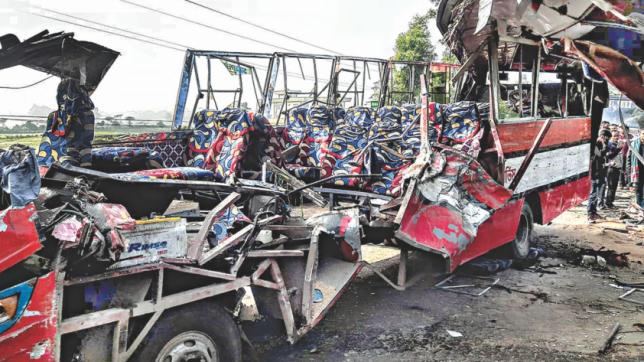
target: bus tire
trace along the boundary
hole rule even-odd
[[[213,302],[198,302],[195,303],[165,311],[140,345],[132,360],[137,361],[201,360],[210,361],[223,361],[242,362],[242,344],[239,329],[232,317],[225,309]]]
[[[515,237],[515,239],[507,245],[507,252],[511,258],[517,261],[525,260],[528,256],[530,248],[532,233],[534,225],[534,219],[532,210],[528,203],[524,202],[519,219],[519,223]]]

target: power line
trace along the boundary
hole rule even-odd
[[[98,22],[94,20],[87,20],[87,19],[60,12],[53,10],[37,6],[33,6],[36,8],[42,10],[59,15],[89,23],[91,23],[115,30],[146,38],[184,48],[189,48],[189,46],[164,39],[159,38],[140,33],[125,29]]]
[[[32,15],[38,16],[44,18],[77,26],[97,31],[102,32],[121,37],[141,42],[166,48],[183,52],[186,50],[183,49],[154,42],[122,34],[103,29],[98,28],[73,22],[48,16],[43,14],[39,14],[34,12],[31,12]]]
[[[257,43],[271,47],[276,48],[290,52],[297,52],[294,50],[286,48],[270,43],[266,42],[247,36],[231,32],[224,29],[219,28],[192,20],[191,19],[176,15],[154,8],[126,0],[121,0],[122,2],[145,9],[151,11],[171,17],[177,19],[213,30],[220,32],[239,38]]]
[[[75,22],[52,17],[42,14],[31,12],[31,14],[56,21],[65,23],[121,37],[165,48],[182,52],[185,52],[186,48],[192,48],[189,46],[185,45],[160,38],[153,37],[148,35],[131,31],[126,29],[100,23],[95,21],[69,15],[45,8],[40,8],[40,9],[64,16],[83,21],[92,24],[106,27],[126,33],[144,37],[156,40],[154,41],[150,41],[100,28],[82,24]],[[250,64],[260,69],[267,70],[267,67],[253,62],[247,62]],[[124,0],[121,1],[145,8],[157,12],[155,9],[150,8]],[[207,25],[197,23],[187,18],[177,17],[182,20],[208,27]],[[301,74],[293,72],[287,72],[287,74],[297,77],[302,77]],[[181,46],[181,48],[158,43],[158,42]],[[173,17],[177,16],[160,11],[157,11],[163,14]],[[317,78],[322,81],[327,81],[329,79]],[[348,83],[340,83],[346,86]],[[307,77],[312,77],[309,73]],[[285,50],[292,51],[287,49]]]
[[[0,86],[0,89],[6,89],[15,90],[24,89],[29,87],[34,86],[43,82],[55,76],[51,75],[40,80],[30,84],[22,86]]]
[[[338,55],[342,55],[342,53],[329,49],[289,35],[254,23],[214,8],[201,4],[191,0],[185,0],[185,1],[194,5],[208,10],[227,17],[262,30],[284,37],[304,44],[309,46],[327,51]]]

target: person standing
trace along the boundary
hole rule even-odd
[[[636,186],[636,202],[640,207],[644,207],[644,166],[636,156],[635,152],[644,158],[644,129],[639,129],[639,137],[635,138],[631,144],[631,182]]]
[[[598,191],[598,196],[597,207],[602,210],[606,205],[607,180],[606,181],[605,177]],[[613,131],[612,127],[617,125],[612,125],[607,121],[602,121],[600,131],[600,135],[604,131],[610,132],[611,136],[608,136],[604,143],[605,146],[608,146],[608,140],[612,137]],[[608,168],[607,164],[603,164],[604,170],[603,175],[607,175]],[[608,152],[608,148],[606,151]]]
[[[629,138],[628,129],[621,127],[619,129],[619,143],[621,148],[622,166],[622,171],[620,175],[620,184],[622,189],[626,189],[629,184],[628,170],[629,158],[628,159],[629,154],[629,150],[628,143],[630,142]]]
[[[620,144],[619,135],[616,129],[607,145],[607,157],[606,189],[605,208],[614,208],[614,202],[617,189],[622,171],[623,162],[622,151],[623,144]]]
[[[600,192],[604,184],[606,176],[606,166],[605,168],[607,149],[607,142],[611,135],[607,129],[602,129],[600,131],[592,151],[591,158],[591,167],[590,171],[591,181],[591,191],[589,197],[587,211],[589,223],[593,223],[600,218],[597,212],[597,204],[600,196]]]

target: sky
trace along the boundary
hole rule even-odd
[[[43,30],[75,32],[75,39],[95,42],[122,53],[91,98],[102,113],[111,114],[133,111],[173,111],[184,53],[41,17],[33,14],[41,14],[78,23],[83,22],[48,12],[54,11],[122,28],[186,45],[196,49],[265,52],[281,51],[274,47],[259,44],[146,10],[118,0],[84,1],[78,0],[32,1],[0,0],[0,34],[13,33],[23,40]],[[314,0],[193,0],[252,22],[347,55],[386,58],[392,56],[395,37],[406,29],[413,14],[425,12],[431,5],[429,0]],[[277,35],[264,32],[245,23],[233,20],[181,0],[152,1],[148,0],[128,0],[233,32],[300,52],[329,53]],[[25,114],[33,104],[46,105],[55,108],[55,94],[58,80],[54,78],[24,90],[0,90],[0,114]],[[21,67],[0,70],[0,86],[21,86],[44,78],[44,74]],[[435,45],[441,37],[433,21],[430,29]]]

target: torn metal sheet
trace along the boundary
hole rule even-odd
[[[477,161],[470,159],[469,160],[448,151],[434,152],[431,157],[431,164],[421,178],[417,186],[424,199],[435,205],[447,206],[462,215],[462,227],[469,235],[476,236],[476,231],[479,225],[489,218],[494,210],[504,205],[511,196],[511,192],[492,179]]]
[[[74,40],[74,33],[59,32],[51,34],[45,30],[21,42],[15,34],[6,34],[0,37],[0,69],[21,65],[62,78],[72,78],[82,82],[88,90],[94,91],[120,53],[91,42]]]
[[[441,254],[448,260],[449,269],[453,269],[470,257],[468,249],[477,237],[480,227],[491,218],[494,212],[505,207],[512,196],[512,192],[493,180],[476,160],[445,148],[441,152],[433,151],[430,164],[415,186],[407,190],[409,199],[400,222],[400,227],[396,234],[398,238],[416,248]],[[482,240],[488,239],[483,235]],[[517,208],[513,205],[513,210]]]
[[[565,38],[563,41],[566,52],[581,59],[641,108],[644,109],[644,73],[635,62],[619,52],[608,47],[588,41],[575,41]]]
[[[320,230],[341,239],[341,249],[344,257],[349,261],[356,261],[361,260],[361,234],[359,216],[359,209],[355,207],[353,208],[333,211],[315,216],[307,220],[307,225],[314,226],[319,226]]]
[[[34,205],[31,203],[26,206],[21,208],[11,208],[0,211],[0,250],[3,250],[0,254],[0,272],[4,271],[30,256],[37,251],[42,248],[39,233],[33,221],[37,218],[36,210]]]

